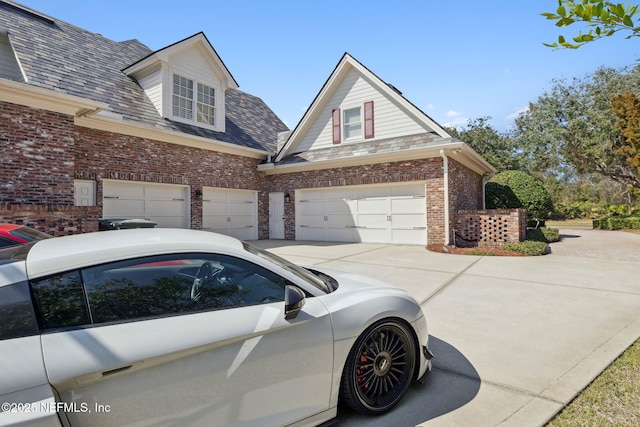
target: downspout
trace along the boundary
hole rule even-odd
[[[447,246],[450,244],[450,228],[449,219],[450,215],[449,208],[449,187],[448,164],[448,158],[443,149],[441,149],[440,154],[443,160],[443,164],[444,194],[444,209],[445,231],[445,240],[444,245]]]

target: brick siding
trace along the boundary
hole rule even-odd
[[[455,216],[455,224],[454,232],[456,237],[455,245],[461,247],[490,246],[499,246],[505,243],[516,243],[524,240],[526,235],[527,222],[525,209],[514,209],[512,210],[482,210],[458,211]]]
[[[56,236],[98,231],[99,208],[94,206],[46,205],[34,205],[0,204],[0,222],[22,225],[33,228],[51,235]]]
[[[285,204],[285,239],[295,239],[295,189],[410,182],[425,182],[426,196],[427,238],[429,244],[445,243],[445,225],[443,162],[441,157],[265,176],[256,169],[260,160],[212,151],[75,126],[72,116],[39,110],[7,103],[0,103],[0,155],[4,156],[0,171],[0,203],[23,206],[30,205],[39,206],[5,213],[3,219],[12,222],[28,219],[34,225],[60,231],[97,229],[97,220],[100,216],[104,179],[111,179],[153,183],[189,185],[191,193],[191,228],[202,228],[202,202],[194,195],[205,187],[258,190],[258,238],[269,238],[268,197],[270,192],[289,193],[291,201]],[[482,177],[449,157],[449,211],[452,219],[456,211],[480,209],[482,205]],[[74,179],[96,181],[97,207],[88,211],[74,211]],[[52,225],[61,220],[64,212],[70,214],[69,225]],[[77,225],[81,218],[87,221],[95,220],[95,226]],[[18,211],[31,213],[22,219]]]
[[[37,204],[58,204],[62,205],[74,203],[74,125],[72,116],[30,108],[4,102],[0,102],[0,156],[2,163],[0,170],[0,203]]]

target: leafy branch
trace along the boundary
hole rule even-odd
[[[572,38],[573,42],[567,41],[565,37],[560,35],[557,42],[551,43],[544,43],[544,45],[555,49],[564,48],[577,49],[585,44],[614,34],[621,31],[628,31],[632,33],[627,35],[627,39],[640,36],[640,25],[636,26],[634,18],[638,11],[638,6],[631,3],[617,3],[599,0],[584,0],[580,1],[558,0],[559,5],[555,13],[541,13],[548,20],[556,21],[555,26],[564,27],[580,22],[592,28],[584,34],[581,30],[577,36]]]

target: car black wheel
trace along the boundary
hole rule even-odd
[[[359,412],[371,414],[380,414],[389,410],[397,404],[405,394],[412,380],[416,362],[415,351],[415,342],[412,335],[404,324],[397,321],[389,320],[374,324],[363,333],[357,340],[348,357],[342,377],[341,390],[342,402]]]

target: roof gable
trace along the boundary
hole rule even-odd
[[[278,154],[276,161],[279,161],[290,155],[313,149],[325,149],[331,147],[327,140],[331,125],[331,112],[336,108],[359,105],[364,101],[373,100],[377,112],[376,117],[384,118],[385,113],[388,121],[393,121],[392,131],[376,135],[376,139],[395,138],[413,133],[431,133],[442,138],[450,138],[449,134],[438,124],[404,97],[398,90],[383,81],[349,54],[345,53],[301,120],[292,133],[290,137]],[[393,134],[393,130],[402,129],[403,135]],[[385,130],[383,120],[382,125],[377,127]]]
[[[195,51],[199,53],[202,60],[205,61],[210,69],[223,84],[226,88],[237,89],[239,86],[203,32],[201,32],[154,52],[142,59],[122,70],[126,74],[136,79],[143,77],[156,69],[160,63],[180,62],[180,59],[186,55],[193,58],[187,53]]]

